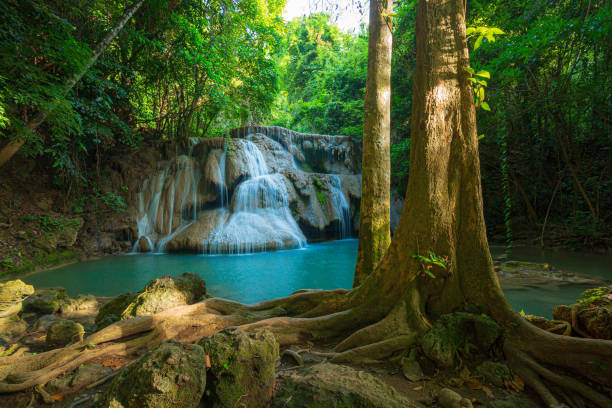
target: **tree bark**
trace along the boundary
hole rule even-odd
[[[126,9],[122,16],[116,24],[104,37],[97,45],[94,49],[92,55],[82,69],[69,78],[63,85],[60,97],[65,96],[85,74],[89,69],[98,59],[113,40],[142,5],[145,0],[137,0],[130,8]],[[0,167],[2,167],[21,147],[26,141],[28,134],[21,134],[9,142],[0,152]],[[42,110],[31,120],[26,125],[27,132],[34,132],[45,120],[50,111]]]
[[[362,166],[362,195],[360,209],[359,243],[358,256],[354,278],[354,287],[358,286],[375,268],[387,249],[391,241],[390,230],[390,123],[392,36],[391,15],[394,3],[390,0],[370,0],[370,18],[368,52],[368,66],[364,107],[364,120]]]

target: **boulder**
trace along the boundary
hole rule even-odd
[[[153,250],[151,242],[148,238],[149,237],[142,236],[138,239],[137,246],[138,252],[149,252]]]
[[[439,390],[437,396],[439,407],[444,408],[473,408],[472,402],[468,399],[463,397],[456,392],[448,388],[443,388]]]
[[[151,315],[178,306],[194,303],[206,295],[206,285],[204,280],[194,273],[182,273],[184,274],[167,276],[155,279],[149,282],[144,289],[136,294],[124,294],[115,298],[101,308],[96,318],[96,324],[99,329],[116,321],[138,316]]]
[[[84,221],[81,217],[77,217],[72,219],[68,219],[62,222],[60,226],[53,230],[45,233],[33,242],[33,246],[34,246],[48,252],[52,252],[58,248],[70,248],[75,244],[78,234],[83,225]]]
[[[581,335],[585,335],[599,339],[612,340],[612,285],[586,290],[572,307],[564,306],[557,306],[553,312],[553,319],[565,321],[572,325],[572,308],[574,311],[577,325],[572,327],[574,331]]]
[[[45,343],[47,349],[59,348],[82,340],[85,332],[83,326],[79,323],[65,319],[60,319],[53,322],[49,327],[47,331]]]
[[[53,323],[58,320],[58,319],[57,315],[53,314],[47,314],[49,315],[44,315],[37,319],[33,326],[34,330],[39,331],[44,331],[46,332]]]
[[[509,260],[511,261],[497,262],[495,266],[501,284],[504,289],[521,289],[536,285],[556,285],[560,286],[565,285],[599,285],[605,281],[600,278],[588,275],[584,275],[577,273],[558,270],[546,263],[540,263],[517,261]]]
[[[464,358],[471,359],[479,355],[487,355],[491,353],[494,346],[498,341],[502,333],[501,327],[497,323],[486,316],[460,312],[440,316],[433,326],[422,338],[421,345],[424,354],[441,368],[452,368],[455,364],[458,354]],[[472,347],[467,347],[468,343]]]
[[[22,280],[14,280],[3,283],[0,283],[0,334],[3,336],[11,336],[23,333],[26,329],[27,325],[18,315],[22,308],[22,301],[34,292],[33,286],[25,284]]]
[[[55,378],[45,385],[45,390],[50,394],[64,393],[68,391],[74,392],[76,390],[86,386],[96,381],[109,374],[114,370],[110,367],[105,367],[104,365],[95,363],[93,364],[85,364],[81,365],[73,372],[66,376]]]
[[[57,312],[68,297],[65,289],[61,287],[51,287],[53,288],[40,289],[36,290],[33,294],[23,301],[23,308],[24,312],[31,312],[41,314],[51,314]]]
[[[211,366],[208,376],[210,393],[207,391],[205,407],[232,408],[238,406],[253,408],[265,407],[272,396],[275,383],[275,364],[279,356],[279,344],[270,332],[248,334],[237,328],[223,330],[207,338],[203,338],[199,343],[206,354],[210,356]]]
[[[316,407],[343,408],[347,407],[356,408],[403,408],[416,407],[417,405],[400,394],[394,389],[372,375],[346,366],[328,363],[320,363],[294,372],[282,380],[279,390],[270,404],[271,408],[307,408]]]
[[[112,381],[104,395],[102,406],[110,408],[194,408],[198,406],[204,392],[206,384],[206,357],[201,347],[194,344],[183,344],[171,341],[163,343],[155,349],[150,351],[128,367]]]
[[[198,220],[177,234],[165,244],[164,250],[168,252],[176,252],[185,251],[202,252],[204,241],[214,232],[218,225],[225,222],[230,214],[227,211],[220,209],[201,212],[198,217]]]
[[[65,300],[62,304],[60,308],[61,313],[70,313],[74,312],[94,309],[98,307],[98,302],[95,296],[90,294],[84,295],[80,294],[73,298],[69,298]]]

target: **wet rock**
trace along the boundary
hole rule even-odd
[[[558,270],[546,263],[538,263],[518,261],[506,261],[504,262],[496,262],[496,268],[501,284],[504,289],[519,289],[535,285],[598,285],[603,283],[603,279],[592,276]]]
[[[211,365],[208,377],[210,393],[207,389],[205,406],[217,408],[232,408],[240,405],[251,408],[265,407],[272,396],[275,382],[275,364],[279,356],[279,346],[273,335],[267,332],[252,334],[248,334],[238,328],[224,330],[212,336],[202,339],[199,344],[203,347],[205,353],[210,356]]]
[[[561,320],[550,320],[540,316],[530,315],[525,315],[524,318],[532,324],[542,329],[552,333],[568,336],[571,335],[571,325],[569,322]]]
[[[150,252],[152,249],[151,244],[148,238],[146,237],[140,237],[137,244],[138,252]]]
[[[84,221],[81,217],[77,217],[75,218],[66,220],[59,228],[53,231],[46,232],[32,243],[35,247],[42,249],[47,252],[52,252],[58,248],[71,248],[75,243],[79,232],[83,225]]]
[[[34,288],[20,280],[15,280],[2,283],[0,283],[0,336],[11,336],[23,333],[26,329],[27,325],[18,315],[22,308],[22,303],[25,298],[34,293]]]
[[[489,383],[498,387],[503,387],[505,380],[512,380],[512,375],[510,370],[506,364],[499,362],[489,361],[485,361],[476,368],[476,372],[483,378],[486,383]]]
[[[59,348],[82,340],[85,330],[81,324],[68,319],[59,319],[50,325],[47,331],[45,344],[47,349]]]
[[[444,388],[439,391],[437,396],[439,405],[442,408],[472,408],[473,406],[470,400],[461,396],[461,395],[454,391],[448,388]]]
[[[166,342],[146,354],[137,361],[128,367],[117,377],[113,380],[104,395],[102,406],[112,408],[139,408],[143,407],[152,408],[196,408],[200,402],[206,386],[206,360],[204,351],[200,346],[193,344],[188,345],[175,342]]]
[[[576,326],[573,326],[573,330],[579,334],[599,339],[612,340],[612,285],[587,290],[580,296],[575,305],[571,307],[565,306],[559,306],[553,311],[553,319],[563,320],[572,324],[572,308],[575,314]]]
[[[24,312],[31,312],[41,314],[51,314],[57,312],[68,297],[65,289],[61,287],[51,287],[53,288],[37,289],[33,294],[23,301],[23,308]]]
[[[184,273],[180,275],[167,276],[151,280],[143,290],[135,294],[130,293],[121,295],[115,298],[101,308],[96,318],[96,324],[99,329],[116,321],[136,316],[151,315],[175,307],[195,303],[206,295],[206,285],[204,280],[194,273]]]
[[[457,354],[469,359],[474,356],[470,354],[476,351],[477,355],[490,354],[494,345],[501,336],[501,328],[496,322],[485,316],[460,312],[441,316],[434,324],[432,328],[423,336],[421,344],[424,354],[436,363],[439,367],[450,368],[455,365]],[[476,347],[466,347],[467,343]]]
[[[90,294],[83,295],[79,294],[74,298],[69,298],[65,300],[62,304],[60,308],[61,313],[70,313],[78,311],[89,310],[94,309],[98,307],[98,302],[95,296]]]
[[[201,252],[203,248],[203,243],[216,229],[218,225],[225,222],[230,214],[226,211],[217,208],[217,210],[205,211],[198,215],[198,220],[177,234],[165,244],[164,250],[170,252],[190,251],[197,252]]]
[[[306,408],[317,407],[342,408],[346,407],[359,408],[404,408],[415,407],[416,405],[380,380],[372,375],[346,366],[327,363],[321,363],[297,371],[282,380],[279,390],[273,399],[270,406],[274,408]]]

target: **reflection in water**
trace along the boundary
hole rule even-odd
[[[64,286],[71,296],[81,293],[90,293],[100,296],[113,296],[130,291],[138,291],[153,278],[170,274],[179,274],[187,271],[196,273],[206,280],[208,291],[212,295],[248,303],[288,295],[296,290],[306,288],[324,289],[351,288],[357,252],[357,240],[342,240],[310,245],[304,249],[242,255],[152,255],[144,254],[103,258],[99,260],[79,263],[26,277],[24,281],[37,287]],[[514,248],[510,258],[519,260],[550,263],[559,269],[580,273],[601,276],[612,282],[612,256],[538,250],[530,248]],[[583,286],[571,286],[536,287],[523,290],[507,290],[506,294],[512,306],[527,313],[550,317],[555,305],[571,303],[587,288]],[[503,253],[503,249],[493,248],[494,256]]]

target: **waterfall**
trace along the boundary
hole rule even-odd
[[[248,140],[238,140],[249,177],[239,185],[232,198],[232,212],[227,220],[221,222],[203,243],[203,249],[205,253],[220,253],[239,254],[276,249],[306,246],[306,239],[289,211],[288,194],[282,174],[270,173],[260,150],[255,144]]]
[[[197,188],[199,181],[199,172],[195,163],[192,158],[186,155],[179,155],[162,169],[145,180],[139,195],[139,215],[137,220],[138,238],[134,248],[135,252],[141,239],[147,239],[151,250],[162,251],[166,242],[197,219]],[[192,216],[187,219],[183,216],[186,210],[192,210]],[[180,215],[177,228],[174,228],[177,213]]]
[[[226,208],[228,204],[228,193],[226,183],[226,165],[227,147],[228,146],[224,145],[224,150],[219,160],[219,164],[217,173],[218,175],[218,180],[220,181],[219,186],[219,191],[221,208]]]
[[[342,190],[342,186],[340,178],[336,175],[330,175],[331,194],[334,210],[339,220],[339,235],[341,239],[349,238],[351,234],[350,208]]]

